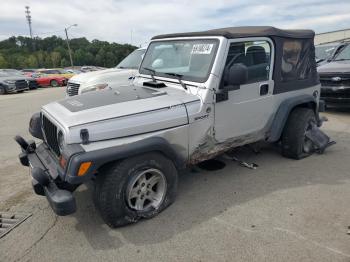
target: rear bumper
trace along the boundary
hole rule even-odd
[[[19,143],[16,136],[16,140],[20,145],[23,152],[19,154],[19,159],[22,165],[30,167],[33,189],[36,194],[45,196],[54,212],[58,215],[63,216],[71,214],[76,211],[76,204],[74,196],[70,191],[62,189],[62,182],[59,168],[43,142],[37,149],[34,142],[29,142],[27,147],[23,143]]]

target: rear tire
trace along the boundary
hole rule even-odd
[[[176,197],[178,180],[177,175],[177,171],[172,161],[160,154],[155,152],[141,155],[110,164],[100,170],[95,183],[94,202],[102,217],[106,223],[111,227],[117,227],[136,222],[142,218],[152,218],[173,203]]]
[[[315,114],[313,110],[308,108],[296,108],[290,113],[282,135],[282,155],[289,158],[296,159],[300,159],[311,155],[314,151],[313,145],[311,141],[307,139],[305,135],[307,131],[311,128],[311,123],[316,123],[316,119]]]
[[[51,86],[54,87],[58,87],[59,85],[59,83],[55,80],[51,80],[50,83]]]

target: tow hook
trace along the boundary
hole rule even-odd
[[[22,153],[19,154],[19,158],[22,165],[25,166],[29,166],[28,154],[34,152],[36,148],[36,145],[34,141],[32,140],[28,141],[28,142],[22,137],[18,135],[16,135],[14,139],[20,146],[22,150]]]
[[[36,147],[36,145],[34,141],[32,140],[28,141],[28,142],[22,137],[18,135],[16,135],[14,139],[20,146],[22,149],[22,151],[24,151],[28,153],[33,153],[35,151]]]

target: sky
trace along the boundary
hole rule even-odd
[[[350,28],[350,0],[267,0],[203,0],[199,1],[195,0],[140,0],[136,1],[130,0],[96,0],[92,1],[84,0],[0,0],[0,41],[14,35],[30,35],[24,12],[26,5],[30,6],[34,36],[45,37],[52,35],[64,36],[64,28],[72,24],[78,24],[78,27],[72,27],[68,30],[70,38],[85,37],[90,40],[97,39],[105,41],[121,43],[129,43],[139,46],[144,46],[152,36],[167,33],[197,31],[224,27],[254,25],[269,25],[284,28],[292,28],[313,29],[318,33]]]

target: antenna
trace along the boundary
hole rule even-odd
[[[31,39],[33,39],[32,28],[31,23],[32,25],[31,16],[30,8],[29,6],[25,6],[26,11],[25,9],[26,18],[29,26],[30,35]]]

